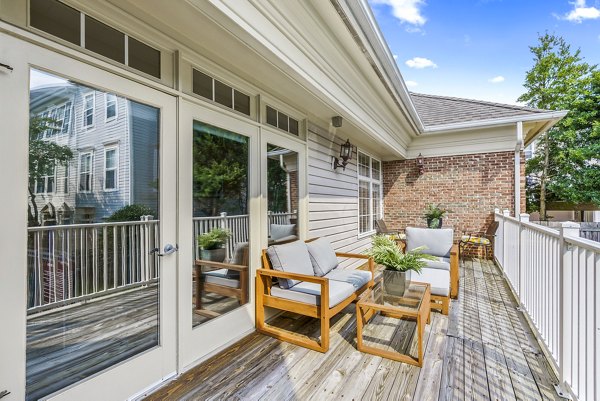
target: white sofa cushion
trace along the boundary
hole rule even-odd
[[[334,250],[330,242],[327,238],[323,237],[307,243],[307,246],[315,276],[324,276],[337,267],[339,263]]]
[[[283,239],[283,238],[292,236],[296,234],[296,224],[270,224],[270,238],[275,241]]]
[[[203,278],[206,283],[216,284],[218,285],[225,286],[233,288],[239,288],[240,284],[239,279],[233,279],[229,277],[228,269],[219,269],[203,273]]]
[[[449,296],[450,286],[450,275],[449,271],[439,269],[423,268],[420,274],[413,271],[410,272],[410,280],[413,281],[429,283],[431,286],[431,294],[441,296]]]
[[[449,228],[445,229],[437,229],[421,228],[407,227],[405,231],[406,235],[406,249],[409,251],[421,246],[425,246],[426,248],[423,253],[441,257],[449,257],[453,243],[453,229]]]
[[[306,244],[302,241],[297,241],[280,245],[273,245],[267,248],[267,253],[271,262],[273,269],[284,272],[291,273],[295,273],[314,276],[314,272]],[[278,279],[279,285],[285,289],[291,288],[301,282],[298,280]]]
[[[436,260],[425,260],[426,264],[426,267],[434,269],[448,270],[449,272],[450,268],[450,258],[442,257],[438,257],[438,259]]]
[[[281,288],[281,286],[273,285],[271,289],[271,295],[277,297],[309,304],[314,305],[321,305],[321,286],[318,284],[305,282],[301,282],[293,287],[288,289]],[[329,308],[333,307],[349,297],[355,290],[354,286],[350,284],[341,281],[329,280]]]
[[[371,280],[372,276],[370,271],[359,270],[349,269],[342,269],[338,268],[329,272],[325,277],[330,279],[330,283],[333,281],[339,281],[347,283],[352,285],[356,291],[358,290]]]

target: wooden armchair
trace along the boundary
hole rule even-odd
[[[494,241],[496,236],[496,232],[499,226],[499,222],[495,221],[490,224],[485,232],[469,233],[464,233],[461,238],[459,245],[461,255],[467,247],[474,247],[478,249],[482,247],[484,248],[485,259],[488,259],[488,249],[493,257]]]
[[[374,268],[373,259],[365,255],[335,252],[335,256],[341,258],[364,259],[369,270],[340,269],[334,268],[323,276],[293,272],[274,270],[267,250],[262,250],[262,269],[257,269],[256,284],[256,327],[259,332],[290,343],[321,352],[327,352],[329,345],[329,339],[330,319],[351,303],[357,300],[360,294],[368,288],[373,286]],[[306,336],[269,325],[265,321],[265,307],[291,312],[315,318],[320,319],[320,341]],[[279,284],[282,280],[295,280],[299,283],[288,289],[281,288]],[[274,279],[278,279],[278,283],[274,283]],[[294,243],[279,246],[284,247]]]
[[[248,243],[237,245],[234,251],[234,256],[228,263],[197,259],[195,263],[196,288],[195,311],[197,314],[212,318],[218,316],[217,313],[203,308],[202,301],[202,294],[209,292],[224,296],[237,298],[240,306],[248,302],[248,283],[249,279],[248,256]]]

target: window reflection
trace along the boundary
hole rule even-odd
[[[298,187],[298,153],[288,149],[269,144],[267,146],[267,173],[268,195],[268,230],[269,244],[294,240],[298,238],[297,222],[298,218],[298,204],[299,198]]]

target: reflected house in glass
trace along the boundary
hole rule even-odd
[[[40,139],[69,147],[74,154],[67,166],[56,165],[54,173],[33,184],[37,205],[40,210],[40,225],[101,222],[118,210],[129,204],[145,205],[154,211],[158,209],[158,113],[156,109],[113,94],[100,91],[65,80],[64,82],[33,87],[30,93],[31,115],[50,119],[47,124],[50,128],[43,132]],[[34,70],[32,74],[45,74]]]

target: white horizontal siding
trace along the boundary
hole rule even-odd
[[[358,186],[356,162],[356,154],[347,166],[345,171],[339,168],[334,171],[332,167],[332,157],[339,155],[341,143],[345,142],[346,138],[335,137],[325,129],[309,122],[307,139],[308,145],[308,181],[309,203],[309,238],[318,237],[328,237],[336,251],[342,252],[361,253],[370,246],[370,237],[358,238]],[[360,264],[364,262],[342,261],[342,267]]]

